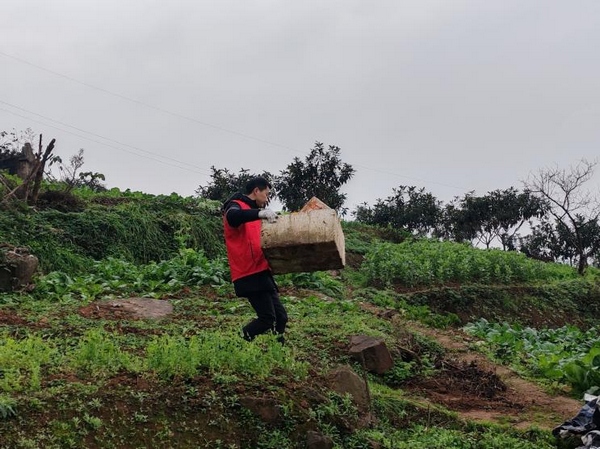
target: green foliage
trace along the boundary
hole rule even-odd
[[[544,329],[540,330],[506,323],[495,324],[483,319],[464,327],[467,332],[483,340],[486,346],[495,358],[512,365],[536,377],[571,386],[575,394],[579,395],[589,390],[600,391],[600,336],[596,327],[583,331],[573,326],[566,326],[556,329]]]
[[[441,203],[430,193],[425,192],[424,188],[418,189],[414,186],[400,186],[393,190],[393,195],[384,200],[379,199],[372,209],[366,203],[357,207],[355,214],[357,221],[368,224],[405,230],[410,234],[424,236],[432,233],[440,224],[442,217]]]
[[[575,277],[576,273],[570,267],[548,264],[529,259],[523,254],[498,250],[482,250],[474,248],[469,245],[450,242],[441,242],[430,240],[418,240],[394,244],[384,243],[375,245],[366,255],[361,268],[366,274],[370,282],[382,285],[402,284],[407,286],[428,285],[438,285],[451,282],[466,283],[498,283],[502,284],[537,281],[551,278],[560,272],[564,277]]]
[[[15,175],[12,175],[7,172],[3,170],[0,170],[0,199],[5,198],[3,197],[18,186],[22,185],[23,181],[22,179]],[[7,207],[4,205],[0,205],[1,208]]]
[[[600,261],[600,224],[596,218],[586,219],[581,216],[575,216],[572,227],[578,231],[573,230],[561,220],[550,221],[544,220],[534,227],[530,235],[523,237],[521,251],[531,257],[543,260],[561,261],[574,265],[580,257],[584,258],[583,268],[587,268],[589,259],[598,265]]]
[[[490,429],[485,430],[466,431],[462,429],[452,429],[423,425],[416,425],[403,429],[391,429],[384,433],[378,430],[368,430],[361,433],[366,445],[370,441],[378,443],[383,449],[444,449],[448,448],[459,449],[550,449],[557,447],[551,435],[543,434],[520,435],[516,432]],[[346,446],[350,448],[364,448],[370,446],[360,446],[358,441]]]
[[[193,198],[182,198],[177,195],[163,196],[123,193],[112,191],[102,194],[94,194],[91,190],[75,189],[73,193],[93,204],[81,212],[69,213],[52,210],[23,213],[16,212],[0,216],[0,240],[18,246],[29,246],[38,257],[42,268],[45,272],[59,270],[71,274],[88,271],[94,260],[115,257],[137,263],[146,263],[170,258],[177,253],[182,246],[204,251],[210,258],[224,253],[221,220],[215,213],[213,205]],[[105,202],[108,206],[98,205],[96,201]]]
[[[144,265],[138,265],[121,259],[109,258],[92,264],[88,274],[71,276],[64,272],[56,271],[40,278],[33,293],[36,297],[54,301],[76,299],[89,300],[108,295],[123,295],[134,294],[144,296],[160,296],[166,293],[175,293],[186,287],[205,285],[223,285],[229,282],[229,268],[224,258],[210,260],[201,252],[190,249],[182,249],[176,257],[159,262],[154,262]]]
[[[598,258],[600,250],[600,225],[598,221],[599,215],[600,199],[586,191],[584,186],[588,181],[592,180],[598,160],[591,162],[582,158],[577,164],[566,169],[552,168],[544,169],[531,176],[527,183],[530,190],[550,205],[549,214],[556,223],[556,232],[552,232],[551,238],[557,237],[557,241],[550,241],[552,247],[559,242],[559,255],[570,259],[576,263],[579,274],[583,275],[588,265],[590,258]]]
[[[273,176],[268,172],[264,172],[260,174],[250,173],[248,169],[240,169],[239,174],[235,174],[226,169],[218,169],[211,165],[211,180],[207,186],[199,186],[195,193],[202,198],[217,201],[221,203],[225,202],[229,197],[238,192],[245,193],[245,184],[251,179],[257,177],[263,177],[268,180],[272,180]]]
[[[18,447],[146,446],[152,444],[218,447],[234,447],[235,438],[243,434],[254,447],[290,448],[302,445],[307,423],[334,439],[336,447],[428,448],[432,447],[545,449],[551,446],[551,435],[466,424],[436,404],[424,406],[392,386],[400,386],[409,378],[428,375],[444,352],[433,340],[398,327],[397,318],[417,319],[438,326],[448,325],[456,317],[434,314],[434,300],[445,301],[458,307],[485,297],[485,292],[497,286],[481,284],[452,287],[409,289],[403,293],[348,283],[348,269],[339,278],[325,272],[278,275],[278,283],[299,297],[281,296],[291,318],[284,347],[270,334],[247,343],[234,331],[255,315],[245,300],[234,297],[222,248],[218,204],[173,196],[162,197],[112,190],[98,194],[91,189],[77,188],[72,191],[86,207],[82,213],[68,215],[54,210],[0,216],[0,241],[23,241],[42,249],[50,266],[66,267],[37,278],[35,291],[3,295],[0,299],[0,315],[6,311],[6,333],[0,337],[0,433],[9,437],[3,444]],[[366,267],[357,273],[376,284],[394,283],[399,271],[389,270],[398,256],[423,271],[426,266],[433,274],[422,276],[434,285],[459,279],[507,279],[549,280],[515,287],[551,304],[580,302],[582,310],[600,306],[600,296],[592,269],[585,278],[578,278],[568,266],[544,265],[540,272],[520,267],[521,261],[460,245],[441,248],[434,242],[391,244],[382,241],[400,242],[407,236],[394,229],[380,229],[359,223],[344,223],[348,248],[367,257]],[[336,365],[351,363],[347,351],[348,336],[362,334],[384,339],[397,360],[392,370],[383,376],[368,375],[375,420],[369,428],[354,428],[358,413],[349,397],[324,393],[325,399],[313,401],[313,393],[320,390],[323,375]],[[170,296],[175,314],[161,320],[91,318],[77,312],[82,302],[113,296]],[[567,382],[593,386],[600,348],[594,341],[579,359],[561,361],[530,349],[531,357],[540,360],[536,376],[551,376],[560,371]],[[244,413],[233,395],[273,396],[284,408],[284,422],[271,428],[255,420],[234,421]],[[379,315],[364,302],[399,311],[393,319]],[[395,356],[404,349],[417,355],[410,363]],[[99,223],[114,234],[115,246],[99,232]],[[520,358],[518,351],[506,344],[498,353]],[[569,341],[569,336],[558,334],[552,344]],[[367,264],[381,265],[378,278]],[[103,256],[96,262],[90,255],[92,250]],[[201,249],[215,244],[214,254]],[[295,403],[296,393],[301,393],[303,402]],[[163,250],[157,260],[145,260]],[[3,420],[15,415],[19,402],[18,419]],[[552,345],[548,353],[562,351]],[[42,430],[34,422],[48,423]],[[516,348],[520,338],[510,338]],[[89,227],[90,239],[82,241]],[[493,274],[478,274],[480,269]]]
[[[391,385],[399,386],[414,375],[414,371],[413,371],[415,364],[414,362],[405,362],[401,360],[396,360],[392,368],[384,374],[384,380],[386,384]]]
[[[90,329],[81,339],[77,346],[70,354],[70,366],[85,373],[90,374],[103,376],[112,375],[121,370],[130,370],[135,371],[135,363],[133,358],[121,349],[115,340],[115,336],[98,329]]]
[[[463,197],[446,206],[444,210],[444,226],[441,234],[447,238],[452,238],[457,241],[476,240],[489,248],[492,242],[496,241],[502,244],[503,249],[514,250],[516,247],[517,233],[524,223],[533,218],[540,218],[544,216],[548,208],[546,202],[528,191],[520,192],[512,187],[505,190],[496,190],[479,197],[470,192]]]
[[[148,344],[146,364],[149,369],[164,377],[180,376],[189,378],[199,374],[200,370],[207,370],[211,373],[241,374],[261,378],[265,378],[271,374],[275,368],[284,369],[295,377],[302,378],[307,374],[307,364],[296,361],[288,348],[283,347],[276,341],[275,337],[262,337],[249,344],[239,334],[210,331],[206,331],[192,336],[188,339],[180,336],[163,336],[156,338]]]
[[[381,227],[364,224],[357,221],[342,221],[342,228],[344,233],[346,252],[364,255],[372,248],[373,244],[385,241],[396,243],[402,242],[411,236],[408,232],[388,227],[383,228]]]
[[[50,362],[56,350],[37,336],[29,336],[22,340],[16,340],[4,334],[0,340],[0,391],[6,392],[32,390],[38,390],[41,386],[41,371],[42,367]]]
[[[9,396],[4,394],[0,394],[0,419],[6,419],[17,415],[16,410],[17,400]]]
[[[317,406],[309,411],[309,416],[314,420],[321,425],[326,424],[335,419],[356,420],[359,415],[357,407],[354,404],[351,395],[347,393],[343,395],[332,391],[330,391],[327,396],[327,400]]]
[[[443,328],[458,324],[460,321],[454,313],[448,313],[443,315],[433,312],[427,304],[414,304],[409,302],[406,295],[397,293],[390,289],[377,289],[373,287],[368,287],[355,290],[353,294],[354,299],[367,301],[377,306],[389,309],[397,310],[404,318],[420,321],[430,326],[438,328]]]
[[[288,286],[299,288],[304,288],[314,290],[335,298],[342,298],[344,291],[344,286],[342,282],[333,278],[328,272],[309,272],[305,273],[293,273],[276,276],[278,285],[283,287]]]
[[[314,147],[303,161],[296,157],[280,174],[275,181],[274,186],[277,196],[282,202],[285,209],[292,212],[300,210],[304,204],[314,196],[318,198],[330,207],[342,215],[347,211],[343,207],[347,195],[340,192],[340,188],[352,178],[355,172],[351,165],[342,162],[340,156],[341,148],[334,146],[325,149],[323,143],[316,142]]]

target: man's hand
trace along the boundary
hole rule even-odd
[[[258,217],[262,219],[266,219],[269,223],[273,223],[277,221],[277,215],[273,210],[269,209],[264,209],[259,211],[258,216]]]

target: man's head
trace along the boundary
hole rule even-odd
[[[251,179],[246,183],[245,188],[245,193],[248,197],[256,202],[258,206],[262,208],[266,206],[269,201],[269,197],[272,185],[265,178],[261,177],[256,177]]]

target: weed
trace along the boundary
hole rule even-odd
[[[235,333],[225,334],[221,332],[205,331],[187,339],[175,336],[160,336],[150,342],[147,348],[146,364],[149,369],[164,377],[181,376],[189,378],[197,374],[200,369],[228,374],[239,374],[255,376],[265,378],[276,368],[285,369],[295,376],[304,377],[307,369],[306,364],[296,361],[288,348],[284,348],[276,341],[275,337],[262,336],[250,344]]]
[[[97,417],[91,416],[89,414],[85,413],[83,419],[83,420],[90,428],[94,430],[98,430],[102,425],[102,421],[101,419]]]
[[[108,334],[101,330],[97,329],[92,329],[85,334],[76,348],[70,353],[71,366],[84,372],[90,374],[99,375],[110,375],[115,373],[122,369],[134,369],[135,365],[132,356],[122,351],[117,344],[113,335]]]
[[[6,395],[0,395],[0,418],[5,419],[16,416],[16,407],[17,403],[16,399]]]
[[[28,389],[37,390],[41,387],[41,367],[50,363],[57,351],[38,337],[34,336],[29,336],[22,340],[16,340],[10,337],[5,336],[0,342],[0,391],[20,391]]]

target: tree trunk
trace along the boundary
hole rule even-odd
[[[43,155],[39,161],[35,175],[34,185],[32,191],[31,195],[28,200],[28,205],[34,205],[37,203],[46,163],[50,156],[54,148],[55,140],[56,139],[52,139],[48,145]],[[41,149],[41,134],[40,136],[40,151]]]
[[[585,254],[581,253],[578,256],[578,274],[582,276],[583,276],[587,267],[587,258]]]

